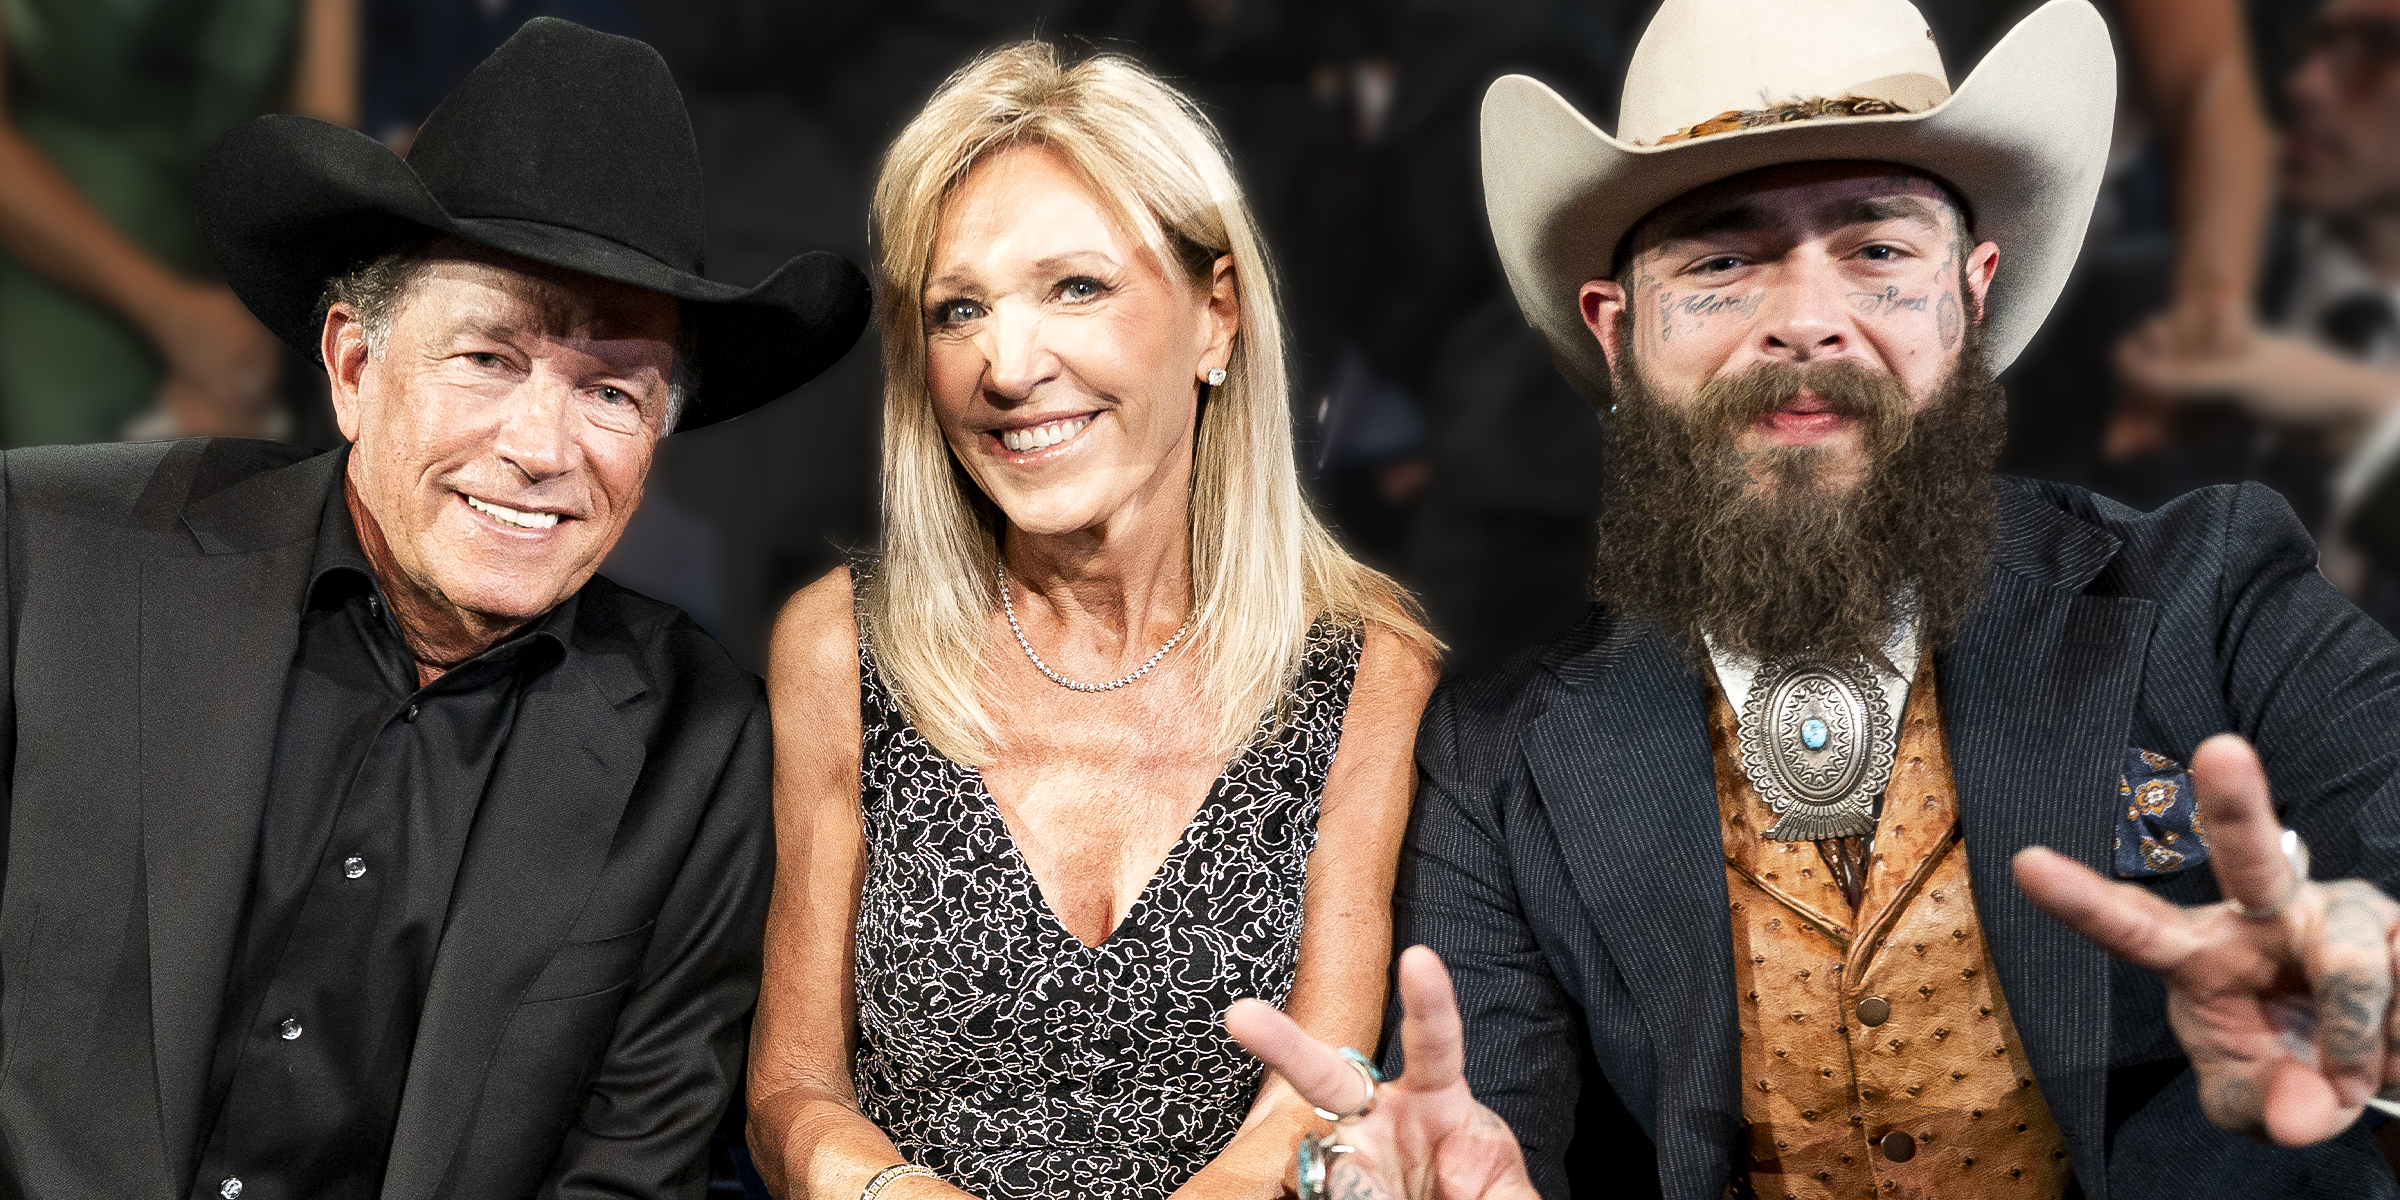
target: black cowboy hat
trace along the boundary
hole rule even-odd
[[[428,233],[448,234],[532,260],[675,296],[695,323],[699,382],[678,427],[688,429],[738,416],[803,384],[848,352],[868,319],[869,291],[859,269],[837,255],[817,251],[794,258],[755,287],[743,290],[702,277],[706,231],[698,150],[680,94],[660,56],[648,45],[553,18],[536,18],[469,74],[424,123],[405,162],[370,137],[307,118],[279,114],[250,121],[219,138],[202,164],[197,186],[200,223],[228,283],[262,322],[299,351],[314,358],[320,338],[317,308],[327,281]]]

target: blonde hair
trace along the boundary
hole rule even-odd
[[[1129,60],[1105,54],[1069,64],[1052,45],[1027,41],[988,53],[951,77],[888,150],[875,189],[872,217],[885,373],[882,560],[863,582],[858,610],[884,682],[936,750],[973,764],[1003,740],[989,707],[982,656],[998,598],[995,583],[1003,518],[959,468],[937,424],[928,390],[924,290],[942,204],[975,165],[1001,149],[1035,144],[1061,155],[1162,261],[1205,286],[1215,257],[1230,254],[1241,305],[1225,382],[1210,389],[1199,413],[1189,509],[1194,608],[1186,652],[1200,658],[1203,696],[1216,715],[1211,744],[1230,756],[1272,715],[1279,724],[1315,618],[1386,626],[1429,655],[1438,649],[1403,590],[1346,554],[1310,512],[1299,489],[1289,414],[1281,319],[1263,246],[1215,132],[1190,101]]]

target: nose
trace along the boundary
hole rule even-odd
[[[1029,401],[1040,386],[1057,375],[1060,363],[1045,341],[1043,318],[1036,305],[1003,301],[996,305],[981,337],[987,364],[984,381],[986,394],[998,407],[1012,407]]]
[[[1794,364],[1839,357],[1856,352],[1860,343],[1853,304],[1853,286],[1830,257],[1816,253],[1797,253],[1777,267],[1777,276],[1763,292],[1753,335],[1752,352],[1769,361]]]
[[[510,393],[505,402],[507,408],[492,439],[492,453],[515,468],[527,482],[537,483],[566,473],[574,462],[574,443],[569,425],[574,408],[572,383],[563,378],[537,370]]]

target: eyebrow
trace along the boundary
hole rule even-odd
[[[1123,270],[1123,264],[1103,249],[1073,251],[1049,256],[1032,263],[1032,270],[1040,275],[1069,269],[1080,264],[1088,264],[1096,261],[1111,271]],[[971,290],[976,282],[971,276],[955,271],[929,277],[925,284],[925,293]]]
[[[1930,202],[1915,196],[1879,196],[1855,198],[1830,204],[1818,213],[1820,223],[1836,227],[1843,227],[1899,220],[1913,220],[1938,227],[1941,221],[1936,209]]]
[[[1718,234],[1759,232],[1773,227],[1777,223],[1772,215],[1755,203],[1740,201],[1725,205],[1666,217],[1653,240],[1654,244],[1707,237]]]

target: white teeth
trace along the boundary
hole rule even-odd
[[[538,530],[551,528],[557,524],[559,517],[554,513],[524,512],[489,503],[468,495],[465,500],[471,507],[504,523],[522,528]]]
[[[1036,427],[1001,431],[999,435],[1004,446],[1011,451],[1021,453],[1039,450],[1066,441],[1082,431],[1094,417],[1088,415],[1047,423]]]

